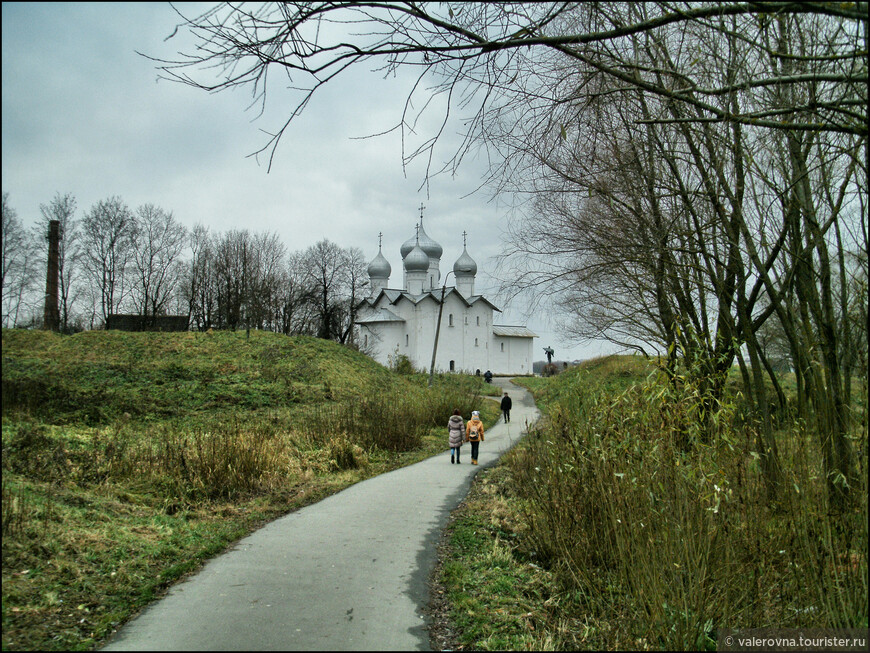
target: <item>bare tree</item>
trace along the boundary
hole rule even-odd
[[[343,294],[345,287],[345,269],[346,256],[342,248],[328,240],[322,240],[307,249],[303,255],[308,273],[307,284],[311,289],[315,313],[317,317],[317,337],[324,339],[335,339],[340,335],[343,309]]]
[[[204,330],[211,328],[215,320],[216,306],[215,280],[213,271],[214,259],[214,244],[213,239],[204,225],[198,223],[193,229],[189,238],[191,257],[183,274],[181,294],[187,306],[187,311],[193,326],[197,329]]]
[[[365,62],[386,75],[401,67],[417,69],[420,81],[431,72],[442,80],[433,90],[448,97],[447,117],[453,109],[477,107],[466,122],[466,140],[451,161],[456,165],[476,140],[485,136],[488,120],[514,111],[506,97],[513,93],[528,101],[563,101],[562,97],[528,95],[519,85],[540,53],[556,52],[593,77],[603,74],[622,84],[687,106],[687,118],[652,118],[656,121],[732,122],[781,130],[822,130],[867,135],[867,3],[840,5],[829,3],[644,3],[640,10],[631,3],[465,3],[455,6],[447,3],[349,2],[292,2],[264,4],[255,9],[227,2],[191,19],[183,16],[181,25],[197,38],[196,50],[175,61],[156,59],[165,77],[211,91],[250,86],[255,103],[265,104],[270,70],[283,73],[300,96],[288,117],[260,151],[275,148],[289,125],[320,88],[351,67]],[[747,66],[745,77],[725,79],[713,85],[695,75],[715,53],[694,51],[667,75],[634,61],[631,38],[644,33],[666,40],[668,35],[695,27],[739,39],[747,58],[761,59],[780,56],[762,37],[776,16],[820,16],[818,36],[836,50],[804,59],[804,70],[795,74],[785,71],[759,76]],[[765,92],[807,83],[817,82],[817,96],[797,96],[790,107],[767,105]],[[757,102],[737,112],[715,100],[738,92],[752,96]],[[440,131],[409,156],[426,153],[429,158]],[[200,70],[218,74],[218,80],[198,78]],[[410,118],[396,126],[410,131]],[[349,24],[356,26],[352,35],[346,33]]]
[[[247,302],[247,292],[251,280],[252,246],[252,235],[246,230],[230,230],[215,241],[213,267],[216,301],[216,315],[215,324],[216,328],[233,329],[248,327]]]
[[[772,497],[776,495],[780,476],[774,427],[767,397],[767,375],[782,407],[786,402],[758,333],[774,314],[789,336],[790,347],[812,401],[834,504],[842,504],[853,471],[847,429],[850,373],[836,369],[853,348],[850,330],[838,316],[848,314],[848,284],[842,272],[837,284],[833,271],[846,269],[842,240],[843,208],[866,198],[866,184],[855,175],[865,138],[835,131],[783,131],[701,120],[692,104],[671,102],[600,80],[586,83],[586,93],[555,108],[544,103],[511,128],[504,141],[510,163],[501,187],[531,195],[528,213],[515,230],[512,260],[524,266],[514,276],[522,287],[537,288],[544,284],[572,310],[573,325],[581,334],[611,337],[626,344],[649,343],[667,355],[672,369],[679,349],[685,362],[699,363],[700,381],[717,398],[734,356],[739,355],[749,401],[761,417],[758,445]],[[633,61],[664,77],[678,74],[683,50],[708,52],[705,71],[710,83],[730,84],[748,66],[734,23],[711,31],[700,30],[671,35],[676,44],[647,33],[637,37]],[[824,52],[805,47],[825,25],[792,17],[767,26],[780,54],[791,50],[798,61],[819,59]],[[559,60],[535,74],[575,88],[585,79],[582,72],[559,71]],[[761,76],[785,74],[776,58],[772,62],[752,61],[752,69]],[[737,114],[742,97],[735,92],[720,101]],[[767,106],[795,107],[795,99],[771,97]],[[814,94],[797,84],[787,87],[793,94]],[[781,221],[771,208],[782,206]],[[578,130],[567,137],[565,124]],[[852,238],[852,248],[867,239]]]
[[[94,296],[99,296],[99,315],[104,323],[109,313],[118,313],[129,289],[129,284],[125,284],[129,261],[131,256],[134,231],[134,216],[125,203],[119,198],[113,196],[94,205],[85,215],[82,221],[82,248],[84,253],[83,260],[92,288],[96,289]]]
[[[135,275],[135,288],[132,292],[134,305],[142,316],[153,318],[163,313],[178,283],[181,272],[181,255],[187,243],[187,229],[175,220],[172,214],[152,204],[146,204],[137,208],[134,218],[134,229],[131,237],[132,255],[132,268]]]
[[[2,195],[2,286],[2,323],[4,327],[20,326],[22,319],[33,318],[28,310],[32,292],[38,283],[36,262],[37,256],[35,245],[23,227],[15,210],[9,202],[9,194],[5,192]]]
[[[285,270],[284,263],[286,256],[286,248],[275,233],[262,233],[254,236],[253,243],[253,253],[254,259],[251,272],[251,280],[249,284],[250,325],[260,329],[277,330],[274,318],[279,300],[279,294]]]
[[[341,321],[341,325],[338,337],[339,343],[352,345],[356,344],[356,321],[358,304],[364,295],[364,289],[368,285],[367,262],[361,249],[354,247],[344,250],[344,261],[343,265],[344,281],[345,309]]]
[[[280,332],[290,335],[317,335],[317,322],[314,310],[315,302],[313,287],[308,283],[309,275],[307,261],[303,252],[294,252],[287,257],[285,268],[285,273],[282,278],[278,306],[277,320]]]

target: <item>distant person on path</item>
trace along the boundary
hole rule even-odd
[[[464,439],[463,434],[465,425],[458,408],[448,420],[448,426],[449,446],[451,450],[451,464],[460,463],[460,450]]]
[[[484,427],[480,419],[479,411],[473,411],[472,416],[466,425],[466,435],[465,440],[471,443],[471,461],[472,465],[477,465],[479,443],[484,440]]]
[[[490,383],[492,382],[492,378],[493,376],[490,370],[487,370],[484,374],[484,378],[486,383]]]
[[[507,423],[510,421],[510,412],[512,405],[512,401],[507,392],[505,392],[500,405],[504,418],[504,422]]]

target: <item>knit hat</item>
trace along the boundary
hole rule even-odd
[[[479,418],[479,411],[472,411],[472,417],[478,416]]]

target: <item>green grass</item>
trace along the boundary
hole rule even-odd
[[[42,331],[3,330],[2,641],[4,650],[86,650],[98,647],[121,624],[183,576],[265,522],[370,477],[447,450],[446,421],[456,406],[466,415],[479,408],[488,424],[498,420],[498,404],[481,398],[492,389],[476,378],[442,375],[429,390],[426,375],[396,375],[365,356],[331,342],[259,332],[174,333],[87,332],[68,337]]]

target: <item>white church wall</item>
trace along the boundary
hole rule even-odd
[[[373,344],[365,349],[380,363],[387,365],[398,355],[406,355],[416,369],[428,370],[432,360],[432,351],[437,327],[441,279],[440,264],[441,247],[422,233],[422,225],[415,239],[402,245],[403,252],[410,252],[415,241],[428,257],[429,269],[407,271],[405,264],[410,265],[410,259],[403,260],[403,289],[419,297],[423,290],[431,288],[434,296],[423,296],[417,303],[393,289],[380,296],[377,309],[362,308],[360,318],[393,314],[401,320],[372,323],[361,329]],[[446,294],[435,363],[436,370],[472,373],[478,370],[504,374],[521,374],[531,371],[532,339],[511,336],[497,337],[493,334],[494,308],[480,296],[470,306],[473,278],[455,278],[456,289]],[[387,286],[389,281],[380,277],[390,267],[378,259],[370,265],[370,279],[373,287]]]
[[[532,338],[493,336],[492,348],[493,373],[500,374],[530,374],[532,369]]]
[[[404,326],[402,323],[379,323],[377,327],[373,332],[372,338],[375,342],[375,349],[372,357],[380,363],[387,366],[395,363],[395,359],[398,354],[404,353],[402,349]]]

